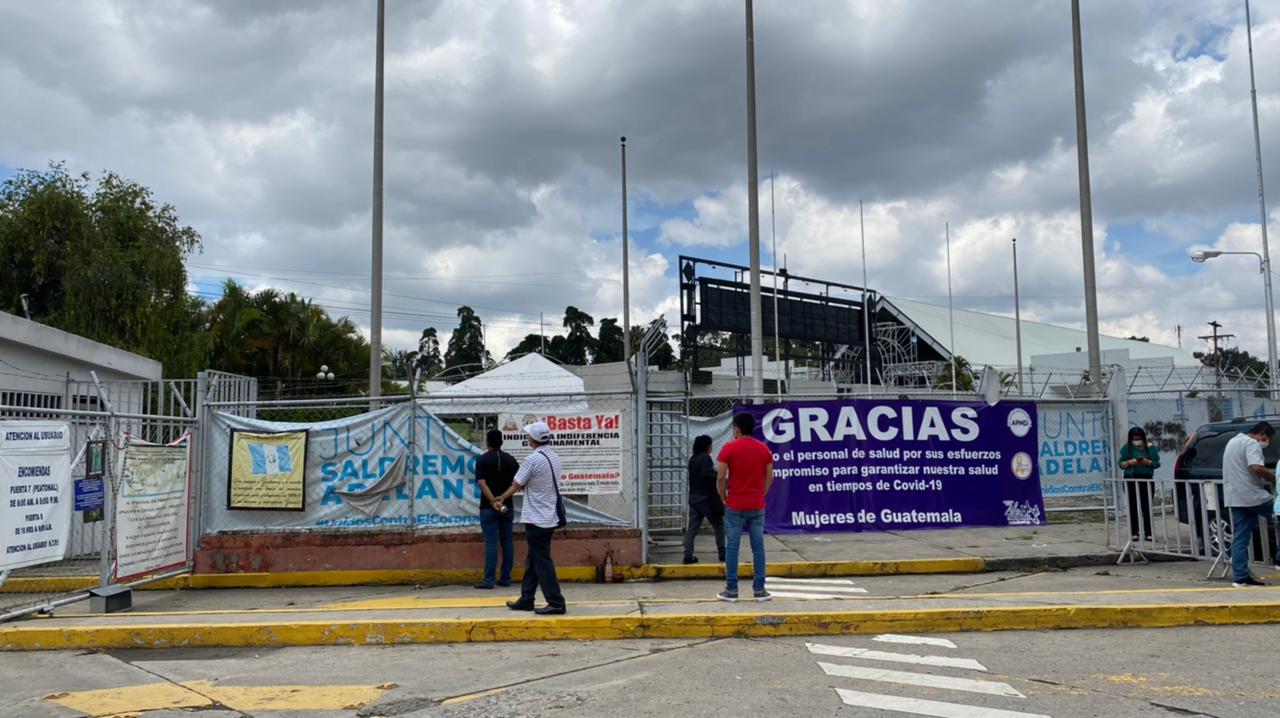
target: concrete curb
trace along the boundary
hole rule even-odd
[[[0,628],[0,651],[71,650],[122,648],[270,647],[344,645],[376,645],[559,640],[611,640],[633,638],[695,638],[863,634],[889,632],[930,633],[965,631],[1045,630],[1085,628],[1154,628],[1196,625],[1240,625],[1280,623],[1280,602],[1245,604],[1167,604],[984,607],[885,611],[865,611],[592,616],[346,621],[257,621],[245,623],[200,623],[129,625],[16,626]]]
[[[139,590],[250,588],[338,587],[373,585],[443,585],[476,583],[483,578],[479,569],[423,569],[419,570],[360,570],[263,573],[190,574],[139,586]],[[771,576],[797,578],[835,576],[860,576],[980,573],[989,570],[986,561],[980,558],[940,558],[888,561],[849,561],[772,563],[767,566]],[[708,564],[653,564],[615,567],[615,575],[623,580],[679,580],[724,578],[724,565]],[[37,593],[85,590],[98,586],[97,577],[21,577],[9,579],[0,589],[0,593]],[[588,583],[597,581],[598,569],[594,566],[559,566],[556,571],[561,582]],[[747,563],[740,566],[740,577],[752,577],[752,567]],[[517,581],[523,576],[522,568],[513,571],[513,579]]]

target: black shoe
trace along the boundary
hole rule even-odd
[[[506,604],[509,609],[517,611],[534,611],[536,607],[531,603],[523,603],[519,601],[507,601]]]
[[[477,584],[472,587],[476,589],[489,590],[494,590],[494,585],[488,583],[482,582]]]
[[[512,582],[509,580],[499,580],[496,585],[500,587],[510,587]]]
[[[556,606],[548,605],[543,607],[535,608],[534,613],[538,615],[564,615],[566,612],[566,607],[562,606]]]
[[[1267,584],[1252,577],[1249,577],[1242,580],[1232,582],[1234,587],[1257,587],[1266,586]]]
[[[699,559],[695,556],[684,556],[682,563],[687,565],[690,564],[694,564],[699,562]]]

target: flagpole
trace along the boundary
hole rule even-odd
[[[954,305],[953,300],[951,258],[951,254],[949,234],[949,222],[945,224],[946,240],[947,277],[948,295],[948,301],[950,332],[950,343],[949,352],[950,356],[951,380],[953,396],[958,394],[957,371],[955,340]]]
[[[863,200],[859,198],[859,213],[860,225],[863,292],[862,311],[863,315],[865,371],[865,379],[868,394],[872,393],[871,337],[870,310],[868,303],[869,294],[868,289],[868,275],[866,255],[865,228],[863,205]]]

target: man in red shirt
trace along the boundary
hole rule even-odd
[[[744,528],[748,531],[753,557],[753,597],[757,602],[769,601],[771,596],[765,588],[766,564],[763,534],[766,502],[765,497],[773,481],[773,454],[764,443],[752,437],[755,421],[751,414],[739,413],[732,418],[734,440],[723,446],[718,456],[717,489],[726,508],[724,520],[726,535],[725,559],[726,587],[717,597],[724,602],[738,601],[738,565],[741,534]]]

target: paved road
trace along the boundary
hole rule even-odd
[[[1198,716],[1253,718],[1277,714],[1280,701],[1272,651],[1280,637],[1280,626],[1136,630],[976,633],[922,636],[567,642],[340,648],[228,649],[0,654],[0,715],[31,717],[141,713],[148,718],[196,715],[205,718],[228,716],[436,716],[444,718],[563,716],[870,716],[928,715],[967,718]]]

